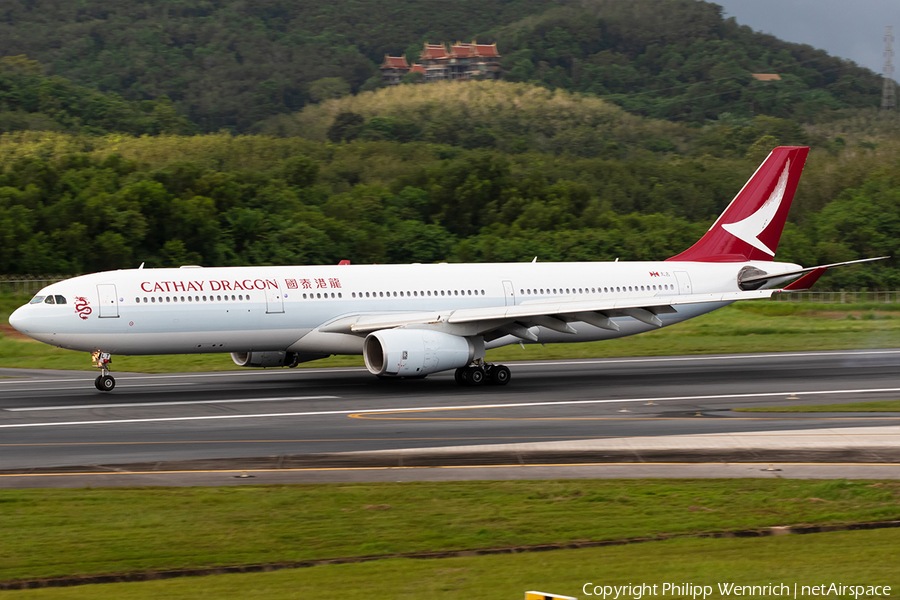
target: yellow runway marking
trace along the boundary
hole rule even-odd
[[[117,471],[66,473],[40,473],[0,474],[0,478],[23,477],[100,476],[180,474],[213,474],[258,473],[312,472],[329,471],[339,472],[352,471],[390,471],[436,469],[476,469],[517,468],[522,469],[548,467],[591,467],[614,466],[632,467],[639,466],[723,466],[754,467],[775,465],[780,466],[821,466],[825,467],[846,466],[859,467],[864,466],[887,467],[900,467],[900,463],[754,463],[734,462],[730,463],[716,462],[700,463],[678,462],[602,462],[598,463],[557,463],[528,465],[518,464],[484,465],[399,466],[383,467],[322,467],[271,469],[192,470],[154,471]]]

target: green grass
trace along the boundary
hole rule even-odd
[[[711,354],[820,350],[841,350],[900,347],[900,304],[877,304],[871,303],[839,305],[756,301],[740,303],[677,325],[635,336],[599,342],[573,344],[527,345],[523,349],[516,345],[489,351],[487,360],[504,361],[668,355]],[[68,351],[33,341],[0,337],[0,367],[87,370],[91,368],[88,353]],[[114,370],[154,373],[240,370],[225,353],[205,355],[136,356],[114,356]],[[362,358],[357,356],[336,356],[301,365],[307,367],[363,366]],[[6,322],[13,309],[27,300],[23,297],[1,296],[0,301],[0,321]]]
[[[878,530],[748,539],[686,539],[636,545],[523,554],[424,560],[396,559],[362,564],[330,565],[265,573],[226,575],[136,583],[108,584],[0,593],[0,597],[73,600],[101,600],[227,598],[282,600],[302,598],[339,598],[343,600],[411,600],[422,599],[471,600],[522,599],[525,591],[532,590],[585,598],[584,587],[589,582],[596,586],[640,584],[657,585],[657,596],[647,595],[645,599],[678,597],[669,591],[663,596],[663,584],[670,583],[712,586],[712,594],[706,598],[719,598],[718,584],[758,585],[785,584],[793,591],[793,584],[810,586],[834,583],[849,585],[890,585],[894,597],[900,583],[900,530]]]
[[[816,405],[803,405],[768,407],[750,407],[733,409],[738,412],[788,413],[811,413],[834,412],[900,412],[900,400],[892,400],[888,401],[879,401],[851,403]]]
[[[755,528],[804,523],[840,523],[900,518],[900,483],[744,479],[740,480],[605,481],[536,481],[256,486],[192,488],[0,490],[0,580],[39,577],[276,562],[611,539]]]

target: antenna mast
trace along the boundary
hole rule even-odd
[[[892,32],[892,26],[886,26],[884,38],[885,46],[884,53],[885,62],[883,70],[883,90],[881,106],[881,110],[893,110],[896,106],[895,89],[896,83],[893,79],[893,70],[892,58],[894,54],[892,48],[892,43],[894,39]]]

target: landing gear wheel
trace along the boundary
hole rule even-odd
[[[108,392],[114,389],[115,385],[115,379],[109,374],[110,372],[108,365],[111,361],[111,355],[107,353],[98,350],[93,352],[91,356],[93,365],[101,370],[101,375],[95,379],[95,387],[100,391]]]
[[[511,375],[510,370],[505,365],[494,365],[490,371],[490,380],[493,385],[505,385],[510,382]]]
[[[467,385],[476,386],[482,385],[485,381],[486,377],[485,371],[480,367],[466,367],[464,375],[464,380]]]
[[[113,390],[115,386],[115,381],[113,377],[109,375],[102,375],[95,380],[95,384],[98,390],[107,392]]]
[[[455,380],[458,385],[466,385],[465,376],[465,367],[461,367],[456,369],[454,376]]]

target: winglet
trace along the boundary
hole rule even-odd
[[[803,167],[809,151],[809,147],[777,147],[769,155],[704,236],[690,248],[667,260],[674,261],[719,262],[743,262],[751,260],[769,261],[773,260]]]

